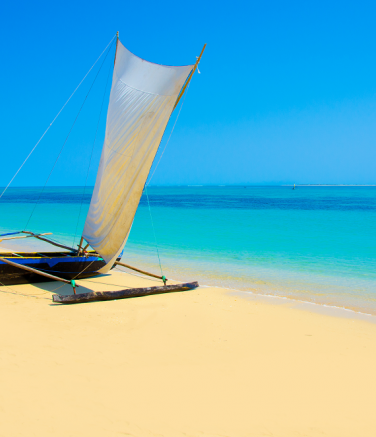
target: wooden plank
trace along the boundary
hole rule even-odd
[[[82,303],[94,301],[101,301],[144,296],[172,292],[176,292],[190,290],[198,287],[199,286],[198,282],[193,282],[189,283],[184,283],[157,287],[135,288],[112,291],[95,291],[86,293],[71,295],[53,295],[53,302],[61,303],[65,304]]]
[[[145,275],[150,276],[155,278],[160,279],[164,281],[167,281],[167,278],[163,279],[163,277],[161,276],[156,275],[131,266],[117,261],[113,264],[118,265],[136,271]]]
[[[55,280],[69,284],[71,284],[71,281],[63,279],[58,277],[27,266],[14,262],[0,256],[0,260],[8,264],[30,272],[33,273]]]

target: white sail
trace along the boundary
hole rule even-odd
[[[106,133],[95,186],[82,237],[103,257],[107,264],[99,271],[103,273],[110,269],[125,245],[142,193],[150,169],[178,95],[193,66],[164,66],[148,62],[132,54],[118,41],[115,65],[107,117]]]

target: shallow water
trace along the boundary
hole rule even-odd
[[[289,187],[253,187],[153,187],[148,189],[152,216],[151,220],[146,197],[142,198],[123,258],[128,262],[158,272],[159,268],[152,221],[164,274],[173,278],[198,280],[202,283],[289,297],[302,300],[349,308],[376,315],[376,187],[298,187],[294,190]],[[31,188],[10,188],[0,202],[0,228],[5,231],[28,229],[40,232],[53,232],[58,240],[77,245],[82,230],[91,194],[91,188],[84,193],[82,187],[46,188],[35,208],[41,189]]]

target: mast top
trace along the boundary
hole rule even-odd
[[[119,31],[117,31],[116,34],[116,47],[115,51],[114,64],[115,66],[116,58],[117,51],[119,39]]]

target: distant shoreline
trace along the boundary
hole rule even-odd
[[[159,188],[265,188],[288,187],[294,187],[294,184],[228,184],[230,185],[222,184],[195,185],[150,185],[148,188],[154,189]],[[376,184],[295,184],[295,187],[376,187]],[[89,194],[90,190],[94,190],[94,186],[80,186],[60,185],[58,186],[51,186],[45,187],[44,191],[60,189],[85,189],[86,194]],[[40,190],[44,187],[38,186],[14,186],[7,189],[11,191],[18,190]],[[6,187],[0,187],[0,191],[4,189]]]
[[[375,184],[371,185],[373,184],[295,184],[295,188],[296,187],[305,187],[309,186],[320,187],[326,187],[330,186],[331,187],[376,187],[376,185]],[[285,185],[280,185],[283,186],[287,186],[289,187],[294,186],[294,184],[287,184]]]

